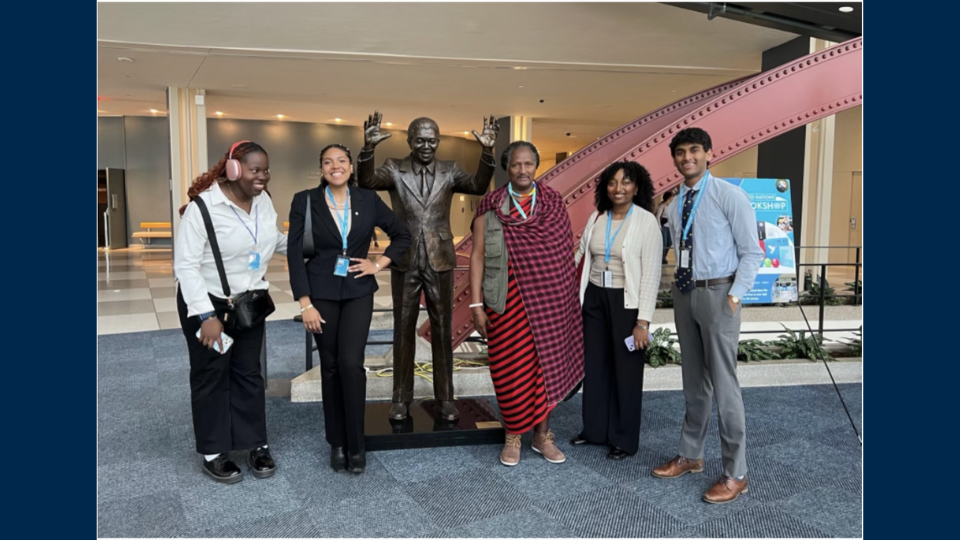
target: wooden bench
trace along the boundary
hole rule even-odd
[[[140,240],[141,244],[145,246],[149,244],[151,239],[172,239],[171,222],[142,222],[139,224],[141,231],[133,232],[132,237]],[[165,230],[153,230],[155,229],[167,229]]]

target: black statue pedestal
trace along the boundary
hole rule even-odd
[[[505,432],[493,408],[485,398],[466,398],[453,401],[461,415],[458,421],[449,422],[439,418],[440,403],[434,400],[416,401],[410,404],[408,418],[402,421],[391,420],[388,416],[391,403],[367,403],[365,411],[365,446],[368,451],[490,444],[504,444]]]

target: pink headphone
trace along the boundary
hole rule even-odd
[[[228,154],[228,158],[225,164],[226,176],[228,180],[234,181],[239,179],[241,175],[241,166],[239,160],[232,158],[232,154],[236,147],[244,143],[247,143],[251,141],[244,140],[235,143],[232,145]]]

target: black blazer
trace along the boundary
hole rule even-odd
[[[325,191],[318,187],[295,194],[291,207],[289,219],[290,224],[287,255],[291,287],[295,299],[305,296],[315,299],[334,300],[358,298],[373,294],[379,288],[375,276],[367,276],[357,279],[355,272],[343,277],[334,275],[337,257],[342,254],[342,237],[326,203]],[[348,258],[367,258],[370,243],[374,233],[374,227],[379,227],[390,237],[390,244],[383,253],[394,262],[399,261],[411,244],[411,236],[406,227],[374,191],[350,187],[350,210],[352,222],[348,236]],[[305,262],[303,256],[306,196],[309,191],[311,197],[313,237],[316,255]]]

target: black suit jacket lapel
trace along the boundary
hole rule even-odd
[[[352,246],[356,245],[358,241],[363,241],[361,232],[366,230],[366,220],[369,219],[367,215],[369,213],[364,204],[365,198],[358,188],[350,188],[350,197],[351,201],[350,205],[351,223],[348,235],[348,244]],[[369,241],[372,237],[372,233],[365,241]]]

